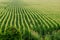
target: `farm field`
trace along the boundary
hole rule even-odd
[[[53,40],[57,39],[55,40],[59,39],[56,37],[56,39],[54,35],[58,34],[57,32],[60,30],[60,4],[59,0],[55,1],[57,0],[53,1],[55,0],[51,1],[53,0],[46,2],[48,0],[39,2],[39,4],[34,4],[36,3],[32,4],[34,3],[29,4],[31,3],[26,3],[25,5],[24,1],[22,5],[22,1],[20,5],[19,2],[15,1],[13,3],[13,0],[10,4],[10,2],[0,2],[0,33],[1,37],[0,35],[0,40]],[[10,30],[11,29],[8,27],[14,28]],[[17,31],[15,31],[16,28]],[[53,35],[54,37],[55,38],[52,37]],[[60,34],[58,35],[59,37]],[[18,35],[17,37],[15,36]],[[19,32],[19,36],[18,34]],[[17,34],[14,34],[15,33]],[[57,34],[54,34],[55,33]]]

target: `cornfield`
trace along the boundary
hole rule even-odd
[[[47,8],[44,6],[42,4],[40,5],[41,7],[38,8],[38,7],[34,7],[37,6],[37,5],[32,6],[31,5],[30,6],[25,4],[23,5],[23,4],[20,4],[17,2],[17,0],[15,2],[12,1],[11,3],[9,3],[7,2],[7,5],[6,6],[3,5],[3,6],[0,6],[0,40],[60,40],[60,39],[55,39],[56,37],[54,35],[56,35],[57,33],[60,30],[60,23],[59,23],[60,21],[59,21],[60,19],[59,18],[60,18],[60,14],[59,13],[60,13],[60,9],[59,9],[60,7],[58,6],[56,7],[56,5],[53,6],[49,8]],[[57,10],[52,10],[56,8]],[[1,2],[0,4],[2,4]],[[57,7],[59,7],[58,9]],[[4,2],[3,2],[4,3]],[[59,3],[58,4],[59,4]],[[46,4],[47,5],[47,4]],[[54,7],[55,7],[55,8]],[[58,19],[59,19],[59,20]],[[54,34],[55,33],[55,34]],[[60,34],[59,34],[60,35]],[[53,37],[54,37],[54,38]]]

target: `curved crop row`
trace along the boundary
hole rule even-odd
[[[30,40],[31,35],[35,35],[32,33],[35,32],[37,35],[40,36],[40,33],[41,35],[45,35],[46,33],[53,31],[59,28],[59,24],[55,21],[52,19],[42,14],[42,12],[38,11],[39,10],[31,9],[31,8],[29,8],[27,9],[27,8],[18,8],[18,7],[13,7],[11,8],[9,7],[5,9],[4,10],[2,9],[2,10],[0,8],[1,12],[0,13],[1,15],[0,15],[0,24],[1,24],[0,26],[2,27],[0,27],[4,33],[10,25],[10,27],[14,27],[17,28],[20,31],[21,35],[22,35],[23,39],[26,39],[27,37],[25,35],[26,35],[26,33],[28,33],[28,35],[29,36],[28,39]],[[24,38],[24,35],[26,38]]]

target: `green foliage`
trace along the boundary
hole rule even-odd
[[[53,39],[56,40],[60,40],[60,31],[53,33],[52,36],[53,34]]]
[[[7,28],[8,29],[4,32],[6,33],[0,34],[0,40],[17,40],[21,39],[20,35],[21,36],[18,30],[17,29],[13,27],[11,27]]]

